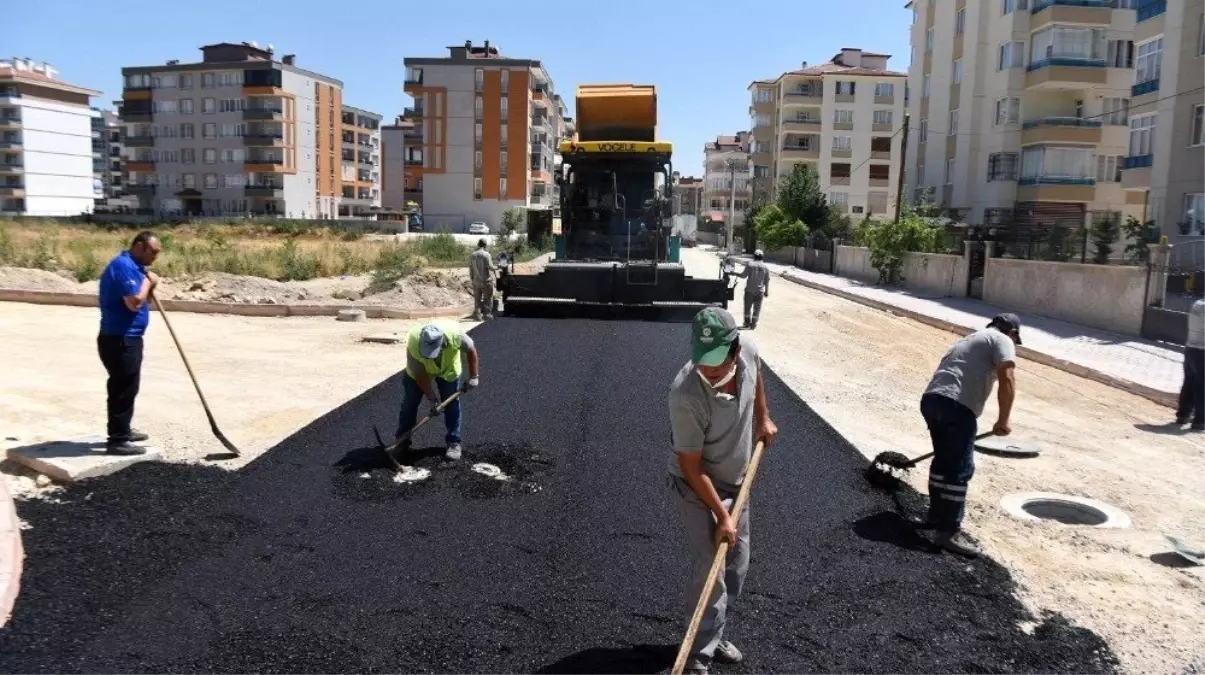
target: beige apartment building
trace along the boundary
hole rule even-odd
[[[1126,192],[1121,184],[1130,133],[1127,123],[1139,110],[1134,103],[1135,63],[1146,59],[1134,43],[1137,0],[915,0],[907,5],[912,13],[911,41],[913,56],[909,76],[911,126],[907,163],[908,197],[944,206],[948,214],[967,223],[1007,226],[1017,231],[1056,226],[1081,228],[1097,218],[1120,218],[1128,212]]]
[[[703,215],[713,221],[726,223],[731,216],[734,228],[743,224],[745,213],[751,203],[751,166],[749,159],[750,132],[742,131],[732,135],[722,135],[705,145],[704,173],[702,195]]]
[[[1123,166],[1122,183],[1130,211],[1151,222],[1174,243],[1205,235],[1205,70],[1205,0],[1159,0],[1139,5],[1133,37],[1137,59],[1130,109],[1128,153]]]
[[[446,227],[454,231],[466,231],[471,222],[484,221],[491,229],[499,229],[504,211],[510,207],[553,208],[559,197],[553,178],[557,165],[557,148],[563,134],[568,133],[564,102],[554,93],[553,82],[539,60],[506,57],[488,41],[478,47],[469,42],[449,48],[447,57],[408,57],[403,61],[407,69],[404,90],[414,101],[404,117],[416,123],[416,138],[407,144],[414,184],[421,187],[424,224],[430,228]]]
[[[673,176],[672,189],[672,206],[674,215],[700,215],[704,212],[703,203],[703,198],[705,182],[702,178],[691,176],[682,176],[676,171]]]
[[[890,55],[867,52],[856,48],[844,48],[826,63],[783,73],[775,79],[754,81],[750,86],[752,130],[750,147],[752,190],[774,192],[780,180],[791,173],[795,165],[803,163],[814,165],[829,202],[839,210],[854,216],[884,217],[895,213],[905,105],[905,74],[887,69]]]

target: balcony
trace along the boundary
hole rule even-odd
[[[1167,4],[1166,0],[1148,0],[1140,5],[1137,10],[1136,19],[1139,23],[1149,20],[1166,12],[1167,8]]]
[[[150,184],[141,184],[131,183],[125,186],[126,191],[134,195],[154,195],[158,185]]]
[[[784,119],[782,126],[784,131],[795,132],[814,132],[819,133],[822,129],[822,121],[818,118],[810,117],[806,118]]]
[[[830,186],[849,186],[851,183],[851,178],[848,176],[830,176],[829,181]]]
[[[245,196],[249,198],[254,197],[280,199],[284,198],[284,193],[283,186],[269,184],[267,185],[247,185],[244,189]]]
[[[144,159],[132,160],[127,162],[126,167],[127,171],[134,172],[150,172],[155,170],[156,163],[152,160]]]
[[[1123,158],[1122,169],[1122,187],[1127,190],[1144,189],[1151,187],[1152,177],[1153,154],[1138,156],[1128,156]]]
[[[0,117],[0,129],[13,129],[21,127],[21,121],[20,117],[12,116],[6,116],[4,117]]]
[[[254,106],[243,109],[243,120],[285,120],[285,113],[283,107],[267,106]]]
[[[417,78],[413,78],[412,76],[407,76],[404,82],[403,88],[406,89],[421,87],[423,85],[423,81],[421,77]]]
[[[403,118],[420,118],[424,117],[424,109],[421,107],[407,107],[403,109]]]
[[[1084,203],[1094,201],[1095,197],[1095,179],[1091,177],[1041,175],[1022,177],[1018,182],[1017,201],[1034,201],[1077,202]]]
[[[23,185],[11,185],[5,184],[0,186],[0,197],[4,197],[21,198],[25,196],[25,190]]]
[[[264,173],[283,172],[287,171],[283,159],[279,158],[265,157],[248,157],[245,161],[243,170],[247,172],[259,172]]]
[[[1036,30],[1051,23],[1068,24],[1091,24],[1107,26],[1112,22],[1112,10],[1105,0],[1036,0],[1032,5],[1030,20],[1030,30]]]
[[[796,89],[785,92],[783,99],[784,105],[798,105],[823,106],[823,90],[816,88],[810,88],[808,89]]]
[[[1123,158],[1123,164],[1122,169],[1125,170],[1145,168],[1149,168],[1153,166],[1153,154],[1149,154],[1138,156],[1128,156]]]
[[[1131,98],[1137,98],[1141,96],[1158,92],[1160,88],[1160,78],[1154,78],[1140,83],[1134,84],[1131,88]]]
[[[0,139],[0,150],[7,149],[16,149],[18,150],[23,148],[23,141],[18,139]]]
[[[788,144],[781,147],[782,151],[783,159],[812,159],[817,160],[821,157],[819,151],[815,146],[793,145]]]
[[[1049,116],[1026,121],[1022,125],[1023,129],[1021,143],[1025,145],[1043,143],[1097,144],[1102,140],[1102,124],[1101,120],[1070,117]]]
[[[244,141],[244,145],[254,147],[279,147],[284,145],[284,141],[283,134],[263,133],[257,134],[245,134],[243,137]]]
[[[404,160],[404,166],[412,166],[419,167],[423,166],[423,159],[410,157]]]
[[[122,143],[128,147],[153,147],[155,144],[155,137],[150,135],[138,135],[134,136],[127,136]]]
[[[1026,87],[1032,89],[1072,89],[1089,88],[1106,84],[1108,73],[1107,62],[1103,59],[1089,58],[1077,56],[1065,56],[1054,55],[1032,63],[1027,68]]]
[[[833,149],[831,152],[831,156],[834,158],[852,158],[852,149]]]

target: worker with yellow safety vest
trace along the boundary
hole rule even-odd
[[[430,403],[433,409],[458,390],[467,391],[479,386],[478,365],[478,353],[471,337],[454,322],[436,321],[412,328],[407,339],[407,362],[403,380],[403,398],[395,437],[399,437],[414,427],[420,402],[424,396]],[[450,460],[459,460],[462,453],[460,430],[461,412],[460,401],[458,397],[445,408],[446,448],[445,457]],[[468,362],[469,378],[462,383],[462,354]],[[401,447],[404,453],[411,448],[408,438]]]

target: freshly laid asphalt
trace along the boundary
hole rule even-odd
[[[401,390],[399,376],[388,380],[306,427],[237,474],[207,466],[147,465],[69,488],[53,503],[36,500],[18,502],[27,559],[14,616],[0,634],[0,671],[13,672],[656,672],[666,670],[686,625],[684,538],[665,482],[670,440],[665,401],[668,383],[687,357],[688,325],[674,323],[502,318],[473,330],[482,360],[482,387],[464,398],[465,461],[446,466],[432,448],[413,460],[433,473],[425,482],[397,485],[371,450],[373,423],[391,433]],[[746,653],[746,663],[719,672],[1110,672],[1116,663],[1102,639],[1055,616],[1032,617],[1020,606],[1009,574],[990,558],[970,562],[929,551],[902,524],[897,509],[918,509],[924,500],[912,492],[894,500],[869,489],[860,475],[866,460],[767,370],[770,409],[782,433],[764,460],[751,499],[752,558],[748,585],[727,633]],[[469,471],[474,461],[493,462],[513,478],[505,483]],[[417,446],[435,446],[442,440],[442,419],[417,433]]]

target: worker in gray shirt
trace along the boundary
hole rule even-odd
[[[744,658],[734,644],[723,639],[728,610],[740,596],[748,568],[750,547],[748,505],[735,523],[729,512],[748,470],[756,440],[771,444],[779,431],[769,416],[758,349],[750,338],[740,338],[735,319],[724,309],[710,306],[697,313],[692,325],[692,359],[681,368],[671,385],[668,399],[674,455],[669,458],[669,484],[685,526],[692,564],[688,593],[688,620],[701,593],[719,542],[726,539],[730,545],[724,570],[708,600],[685,672],[707,674],[712,661],[735,664]]]
[[[1010,417],[1015,394],[1014,372],[1017,346],[1021,344],[1019,319],[1014,313],[996,315],[986,328],[961,339],[946,352],[921,399],[921,411],[930,432],[934,453],[930,466],[929,483],[930,504],[927,520],[918,524],[920,528],[937,531],[932,543],[942,548],[967,557],[977,557],[978,551],[960,535],[969,483],[974,473],[974,447],[978,431],[977,418],[981,415],[995,383],[999,380],[998,416],[993,428],[993,434],[1005,436],[1011,433]]]
[[[1190,309],[1188,319],[1188,331],[1184,354],[1184,377],[1177,408],[1176,421],[1177,425],[1191,424],[1190,429],[1194,431],[1205,431],[1205,299],[1197,299]]]
[[[494,286],[492,273],[496,268],[493,264],[485,239],[480,239],[476,250],[470,256],[469,265],[470,279],[473,290],[475,308],[473,316],[473,320],[493,319],[493,306],[492,302]]]
[[[760,315],[763,297],[768,297],[768,286],[770,278],[770,272],[763,261],[764,255],[763,250],[759,249],[754,252],[754,261],[746,264],[743,270],[735,275],[747,279],[744,294],[744,307],[745,327],[755,330]]]

